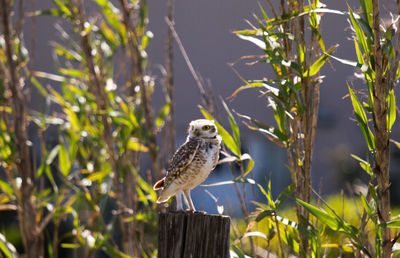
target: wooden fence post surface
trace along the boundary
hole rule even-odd
[[[159,213],[158,258],[165,258],[229,258],[229,250],[230,216],[202,214],[204,213],[178,212]]]

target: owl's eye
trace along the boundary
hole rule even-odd
[[[206,131],[210,129],[210,126],[208,125],[204,125],[202,128],[202,130]]]
[[[192,132],[194,130],[194,126],[192,124],[191,128]]]

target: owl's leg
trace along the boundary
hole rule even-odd
[[[184,190],[184,194],[189,205],[189,209],[192,211],[196,211],[196,210],[193,204],[190,193],[190,189],[188,190]]]
[[[182,191],[178,191],[175,196],[176,196],[177,209],[178,211],[183,210],[183,206],[182,199],[183,194]]]

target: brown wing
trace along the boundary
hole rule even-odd
[[[190,140],[186,142],[181,146],[178,149],[173,156],[169,166],[167,170],[167,174],[166,179],[164,184],[164,188],[168,186],[171,181],[180,175],[181,172],[185,170],[187,166],[191,163],[197,152],[199,148],[201,141],[202,140],[194,139],[190,139]]]

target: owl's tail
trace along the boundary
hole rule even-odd
[[[169,199],[171,195],[167,192],[170,192],[166,189],[164,189],[165,183],[165,177],[155,183],[153,187],[154,190],[165,190],[163,191],[162,191],[158,199],[157,198],[157,203],[160,203],[165,202]]]
[[[168,201],[171,196],[172,195],[167,194],[164,192],[163,191],[157,200],[156,203],[162,203]]]
[[[165,177],[155,183],[153,187],[154,190],[160,190],[164,188]]]

